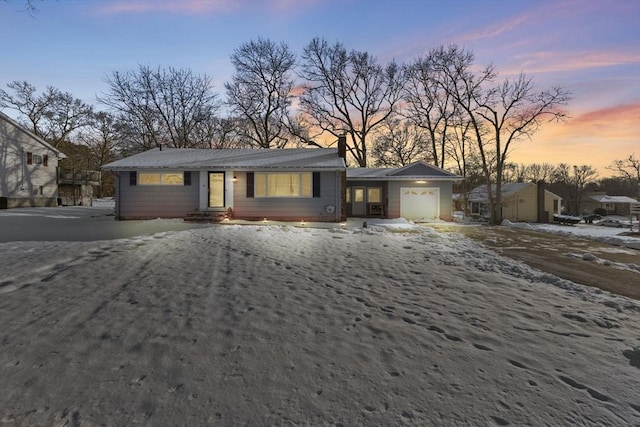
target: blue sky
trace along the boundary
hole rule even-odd
[[[299,55],[313,37],[322,37],[331,42],[340,41],[348,49],[368,51],[383,63],[393,60],[407,62],[437,46],[455,43],[475,52],[478,65],[494,63],[503,78],[522,72],[532,77],[540,90],[559,85],[571,91],[574,97],[568,108],[571,118],[566,124],[546,126],[529,141],[520,142],[510,160],[524,163],[541,162],[594,165],[603,176],[609,174],[604,168],[614,160],[633,153],[640,157],[640,0],[626,0],[263,0],[33,0],[39,11],[33,16],[25,12],[23,0],[0,1],[0,87],[14,80],[25,80],[42,90],[49,84],[93,104],[95,96],[106,91],[105,76],[114,71],[136,70],[138,65],[183,67],[214,78],[216,92],[223,94],[223,85],[233,73],[228,56],[241,44],[260,37],[285,42]]]

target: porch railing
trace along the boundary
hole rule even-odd
[[[101,172],[99,171],[84,170],[66,169],[59,169],[58,174],[58,184],[80,184],[101,185]]]

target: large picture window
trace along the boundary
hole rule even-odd
[[[303,173],[260,173],[256,172],[254,175],[254,197],[292,197],[309,198],[313,197],[313,175],[311,172]]]
[[[184,185],[184,176],[182,172],[176,173],[154,173],[140,172],[138,175],[138,185]]]

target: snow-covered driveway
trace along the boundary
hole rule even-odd
[[[637,425],[640,421],[640,310],[639,302],[598,292],[536,271],[490,251],[457,234],[440,234],[427,227],[396,231],[374,227],[352,230],[246,226],[218,226],[128,239],[90,242],[17,242],[0,244],[0,321],[2,329],[0,421],[9,425],[91,424],[232,425],[242,424],[381,425]]]

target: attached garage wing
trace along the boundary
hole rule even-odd
[[[429,220],[438,219],[440,210],[439,201],[440,199],[439,188],[423,187],[401,187],[400,208],[400,212],[402,217],[409,220]]]

